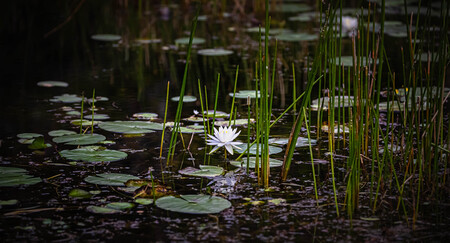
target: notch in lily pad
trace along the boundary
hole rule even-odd
[[[231,207],[231,203],[227,200],[219,197],[200,194],[201,195],[181,195],[180,197],[168,196],[160,198],[155,202],[156,206],[162,209],[166,210],[180,213],[195,214],[212,214],[219,213],[227,208]]]

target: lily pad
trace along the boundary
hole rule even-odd
[[[334,127],[334,134],[338,134],[338,132],[341,133],[350,133],[350,128],[348,126],[344,125],[339,125],[335,124]],[[322,125],[321,130],[324,132],[328,133],[329,129],[328,125]]]
[[[319,98],[321,99],[316,99],[311,102],[311,107],[310,105],[311,110],[317,111],[321,108],[324,110],[328,110],[329,106],[330,104],[331,106],[331,102],[334,102],[334,107],[336,108],[340,107],[340,108],[353,106],[354,101],[354,97],[352,96],[336,96],[333,98],[325,97]],[[322,105],[323,102],[323,107]]]
[[[96,34],[91,36],[91,38],[94,40],[108,42],[113,42],[121,40],[121,36],[112,34]]]
[[[64,150],[60,152],[61,156],[69,160],[88,162],[112,162],[121,160],[127,158],[127,153],[119,151],[106,149],[100,147],[94,146],[89,147],[84,147],[76,149],[70,150]]]
[[[153,203],[153,199],[143,198],[137,198],[133,201],[136,203],[143,205],[149,205]]]
[[[240,161],[231,161],[230,164],[237,167],[246,167],[247,165],[247,158],[242,158],[242,160]],[[278,167],[282,166],[283,162],[283,161],[276,159],[269,158],[269,167]],[[249,157],[249,168],[255,168],[256,166],[256,157]],[[259,166],[261,169],[261,158],[259,158]]]
[[[408,104],[405,102],[391,101],[389,102],[381,102],[378,104],[379,108],[379,110],[385,112],[388,110],[388,105],[389,107],[389,111],[395,111],[395,112],[407,110],[407,111],[411,111],[414,105],[417,111],[419,109],[423,111],[426,110],[428,105],[426,101],[421,102],[417,103],[408,102]]]
[[[306,41],[310,41],[319,39],[317,34],[299,33],[284,33],[276,36],[275,37],[275,38],[281,41],[293,42]]]
[[[105,114],[94,114],[94,120],[106,120],[110,118],[109,115]],[[91,120],[92,120],[92,114],[87,114],[89,115],[85,115],[84,118]]]
[[[133,117],[138,119],[147,120],[153,120],[157,118],[158,116],[158,114],[154,113],[147,112],[143,112],[141,113],[137,113],[133,114]]]
[[[192,167],[187,167],[183,169],[178,171],[180,174],[189,176],[208,177],[213,177],[221,175],[223,172],[224,171],[222,167],[217,166],[201,165],[200,164],[200,169],[199,169]]]
[[[88,120],[82,119],[84,120],[76,119],[74,120],[73,121],[72,119],[71,124],[77,126],[83,125],[81,126],[91,126],[92,124],[97,125],[101,123],[101,121],[93,121],[92,123],[92,120]]]
[[[260,95],[260,91],[255,92],[255,90],[240,90],[240,91],[235,93],[235,98],[243,99],[247,99],[249,97],[253,99],[257,97],[257,95],[259,99]],[[233,93],[229,93],[229,96],[233,97]]]
[[[87,191],[86,191],[82,189],[72,189],[69,193],[69,197],[76,198],[83,198],[83,199],[92,197],[92,194]]]
[[[102,135],[97,134],[93,133],[95,134],[75,134],[62,136],[56,137],[53,138],[53,142],[58,143],[63,143],[67,145],[86,145],[95,144],[100,142],[106,139],[106,137]]]
[[[94,206],[91,205],[86,208],[88,212],[100,214],[113,214],[122,212],[123,211],[111,208],[106,207]]]
[[[312,7],[307,4],[301,3],[282,3],[280,4],[274,4],[274,8],[272,9],[273,8],[270,9],[271,11],[287,13],[303,12],[312,10]]]
[[[199,56],[200,55],[209,56],[224,56],[233,54],[233,51],[219,48],[214,48],[216,49],[203,49],[198,51]]]
[[[82,101],[82,98],[77,96],[78,95],[72,94],[65,94],[61,95],[55,96],[51,99],[50,100],[51,102],[60,103],[77,103]]]
[[[183,102],[186,103],[190,102],[194,102],[198,99],[194,96],[185,95],[184,97],[183,95]],[[180,96],[175,96],[177,97],[173,97],[172,96],[171,101],[178,101],[180,100]]]
[[[130,209],[134,207],[134,205],[133,203],[125,202],[111,202],[113,203],[108,203],[105,207],[114,209],[119,210],[123,210]]]
[[[72,135],[77,134],[76,132],[68,130],[64,130],[63,129],[59,130],[55,130],[48,132],[49,135],[53,137],[58,137],[68,135]]]
[[[1,207],[2,206],[9,206],[17,204],[19,201],[15,199],[11,199],[9,200],[0,200],[0,209]]]
[[[276,28],[271,28],[273,29],[269,29],[269,35],[277,35],[287,33],[293,32],[292,31],[288,29]],[[265,28],[263,27],[250,27],[252,28],[247,28],[246,31],[250,33],[259,33],[261,29],[261,33],[264,34],[265,32]]]
[[[139,38],[134,41],[138,44],[151,44],[160,43],[161,41],[161,39],[157,39],[157,38],[155,39],[143,38]]]
[[[32,144],[35,140],[36,138],[43,137],[43,135],[42,134],[34,133],[21,133],[16,136],[19,138],[18,142],[22,144]]]
[[[341,64],[339,64],[339,57],[336,57],[335,60],[336,65],[343,65],[346,67],[353,67],[354,63],[353,62],[353,56],[341,56]],[[366,66],[367,65],[367,61],[365,57],[361,57],[359,61],[361,63],[358,65],[362,66]],[[369,58],[370,63],[368,64],[372,65],[373,64],[373,60]],[[377,63],[378,65],[378,61],[377,59]],[[331,60],[330,61],[331,63]]]
[[[33,142],[28,146],[28,148],[36,150],[43,149],[50,147],[51,147],[51,145],[45,142],[43,137],[36,137]]]
[[[282,149],[278,147],[269,145],[269,154],[276,154],[282,152]],[[255,144],[250,147],[249,154],[254,155],[256,155],[256,148],[257,148],[256,144]],[[239,145],[240,149],[236,151],[241,154],[242,152],[243,154],[247,147],[247,144]],[[260,143],[259,148],[259,154],[261,154],[261,147],[262,147]],[[245,153],[247,153],[246,151]]]
[[[41,178],[36,177],[29,175],[25,174],[28,172],[25,169],[13,167],[0,167],[0,187],[3,186],[9,186],[28,185],[32,185],[38,183],[42,181]]]
[[[212,118],[215,114],[215,118],[226,118],[230,115],[228,114],[227,113],[222,111],[217,111],[217,109],[214,115],[214,110],[209,110],[204,112],[206,118],[207,117]]]
[[[284,145],[288,144],[289,138],[270,138],[268,141],[269,144],[282,145]],[[298,137],[296,144],[296,147],[308,147],[309,145],[309,143],[308,138],[302,137]],[[310,140],[312,146],[316,144],[317,142],[317,140],[313,139]]]
[[[180,132],[183,133],[204,133],[204,129],[202,125],[191,125],[184,127],[180,127]]]
[[[116,186],[125,186],[125,184],[128,180],[135,179],[139,179],[139,177],[133,176],[134,175],[115,173],[104,173],[102,174],[98,174],[95,176],[89,176],[84,179],[86,182],[99,185]]]
[[[37,83],[38,86],[43,87],[68,87],[69,84],[65,82],[61,81],[41,81]]]
[[[231,125],[235,126],[239,126],[248,125],[248,119],[236,119],[231,121]],[[214,124],[216,126],[228,126],[229,122],[228,120],[223,120],[225,121],[215,121]],[[254,123],[255,121],[252,117],[250,120],[250,123]]]
[[[230,207],[231,207],[231,203],[227,200],[219,197],[206,195],[181,195],[180,198],[172,196],[168,196],[160,198],[156,201],[156,206],[162,209],[175,212],[193,214],[211,214],[218,213]]]
[[[175,44],[180,45],[188,45],[190,40],[190,37],[181,37],[183,38],[178,38],[175,40]],[[193,37],[192,41],[192,45],[197,45],[205,43],[205,39],[197,37]]]
[[[153,130],[161,130],[163,129],[163,125],[159,123],[140,121],[108,121],[106,122],[102,122],[99,126],[100,128],[111,132],[129,134],[134,134],[151,133],[155,131]]]

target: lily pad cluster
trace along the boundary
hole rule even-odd
[[[26,170],[21,168],[11,167],[0,167],[0,187],[12,186],[27,185],[31,185],[36,184],[42,181],[41,178],[28,175]]]

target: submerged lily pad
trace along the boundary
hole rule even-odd
[[[188,45],[190,40],[190,37],[181,37],[183,38],[178,38],[175,40],[175,44],[180,45]],[[197,37],[193,37],[192,41],[192,45],[197,45],[205,43],[205,39]]]
[[[11,186],[28,185],[32,185],[38,183],[42,181],[41,178],[26,174],[27,172],[25,169],[13,167],[0,167],[0,187],[3,186]]]
[[[184,97],[183,95],[183,102],[186,103],[190,102],[194,102],[198,99],[194,96],[185,95]],[[173,97],[172,96],[171,101],[178,101],[180,100],[180,96],[175,96],[177,97]]]
[[[138,119],[149,120],[153,120],[157,118],[158,116],[158,114],[154,113],[147,112],[143,112],[141,113],[137,113],[133,114],[133,117]]]
[[[201,165],[200,164],[200,169],[195,168],[191,167],[187,167],[183,169],[178,171],[180,174],[190,176],[209,177],[213,177],[221,175],[223,172],[224,171],[222,167],[217,166]]]
[[[121,160],[127,158],[127,153],[119,151],[106,149],[103,148],[103,147],[92,146],[88,147],[84,147],[76,149],[70,150],[64,150],[60,152],[61,156],[67,159],[76,161],[91,162],[112,162]]]
[[[270,138],[268,141],[269,144],[281,145],[285,145],[288,144],[289,138]],[[302,137],[298,137],[296,144],[296,147],[307,147],[309,146],[309,142],[308,138]],[[312,146],[316,144],[317,142],[318,141],[314,139],[310,139],[311,144]]]
[[[72,94],[65,94],[61,95],[55,96],[51,99],[50,100],[51,102],[62,103],[77,103],[82,101],[82,98],[77,96],[78,95]]]
[[[69,84],[65,82],[61,81],[41,81],[37,83],[38,86],[43,87],[68,87]]]
[[[105,130],[108,131],[117,133],[134,134],[151,133],[155,131],[153,130],[161,130],[163,129],[163,125],[159,123],[140,121],[109,121],[105,122],[102,122],[99,126],[100,128]]]
[[[156,206],[162,209],[175,212],[193,214],[211,214],[218,213],[230,207],[231,207],[231,203],[227,200],[219,197],[206,195],[181,195],[180,198],[172,196],[168,196],[160,198],[156,201]]]
[[[329,106],[330,104],[331,106],[331,102],[334,102],[334,107],[336,108],[340,107],[340,108],[353,106],[354,101],[354,97],[352,96],[336,96],[333,98],[325,97],[319,98],[321,99],[316,99],[311,102],[311,107],[310,105],[311,110],[317,111],[321,108],[324,110],[328,110]]]
[[[231,161],[230,164],[237,167],[247,167],[247,158],[242,158],[242,160],[240,161]],[[282,166],[283,162],[283,161],[276,159],[269,158],[269,167],[278,167]],[[256,157],[249,157],[249,168],[255,168],[256,166]],[[261,169],[261,158],[259,158],[259,166]]]
[[[102,174],[98,174],[95,176],[89,176],[84,179],[86,182],[99,185],[116,186],[125,186],[125,183],[129,180],[135,179],[139,179],[139,177],[133,176],[134,175],[115,173],[104,173]]]
[[[86,145],[95,144],[100,142],[106,139],[106,137],[102,135],[93,133],[95,134],[75,134],[62,136],[56,137],[53,138],[53,142],[58,143],[63,143],[67,145]]]
[[[199,56],[200,55],[209,56],[224,56],[233,54],[233,51],[219,48],[214,48],[216,49],[203,49],[198,51]]]
[[[281,152],[282,150],[281,148],[274,146],[269,145],[269,154],[276,154]],[[249,150],[249,154],[254,155],[256,155],[257,145],[255,144],[251,146]],[[242,152],[243,154],[247,147],[247,144],[241,144],[243,145],[239,145],[240,149],[236,151],[241,154]],[[262,152],[261,150],[262,146],[263,145],[259,144],[259,154],[263,153]],[[247,153],[246,151],[245,153]]]
[[[121,40],[121,36],[112,34],[96,34],[91,36],[91,38],[94,40],[108,42],[112,42]]]
[[[318,35],[317,34],[299,33],[282,33],[284,34],[277,35],[275,38],[282,41],[292,42],[307,41],[317,40],[318,39]]]

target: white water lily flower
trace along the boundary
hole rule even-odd
[[[347,32],[351,34],[355,34],[353,32],[357,29],[358,25],[358,19],[353,17],[345,16],[343,16],[342,19],[342,27],[344,32]]]
[[[233,142],[233,140],[240,134],[240,130],[238,133],[236,127],[234,130],[230,127],[224,127],[220,126],[218,131],[215,127],[214,130],[214,136],[208,134],[208,135],[211,139],[207,140],[207,145],[215,145],[215,147],[211,150],[210,154],[214,152],[221,147],[225,146],[226,150],[232,155],[233,155],[233,148],[238,149],[240,149],[237,145],[243,144],[240,142]]]

